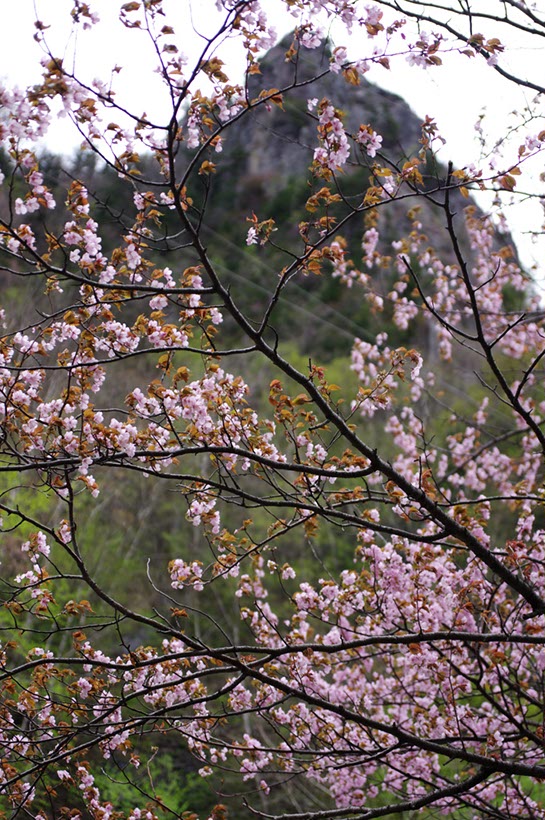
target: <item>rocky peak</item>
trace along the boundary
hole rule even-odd
[[[309,98],[328,99],[343,112],[345,125],[349,132],[357,133],[360,124],[368,124],[383,137],[383,146],[395,159],[402,159],[417,148],[421,133],[419,120],[402,98],[376,86],[362,78],[358,86],[350,85],[342,75],[329,71],[330,48],[327,40],[317,49],[300,49],[294,58],[286,59],[286,54],[292,43],[293,35],[288,35],[265,55],[260,63],[260,75],[252,75],[248,90],[248,96],[255,99],[263,89],[289,89],[284,96],[283,110],[274,105],[257,109],[251,117],[245,117],[243,126],[230,133],[227,150],[240,159],[243,152],[246,158],[243,175],[260,176],[267,184],[269,193],[273,194],[282,189],[292,177],[306,174],[317,145],[316,120],[308,111],[307,102]]]

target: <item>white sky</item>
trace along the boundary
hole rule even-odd
[[[90,0],[91,9],[99,13],[102,22],[94,29],[85,33],[68,25],[71,0],[18,0],[16,14],[4,15],[0,35],[0,76],[5,82],[23,87],[40,79],[41,47],[33,40],[35,16],[51,26],[46,33],[48,44],[55,56],[63,56],[67,67],[74,67],[90,81],[96,76],[108,80],[114,63],[124,67],[115,78],[118,100],[136,113],[160,117],[164,91],[157,75],[153,73],[153,52],[146,33],[125,30],[118,21],[119,2],[115,0]],[[459,167],[474,162],[480,168],[480,150],[473,125],[486,107],[485,128],[492,142],[504,136],[514,110],[521,111],[534,95],[506,82],[480,60],[454,57],[443,66],[426,70],[409,66],[404,57],[392,62],[392,71],[374,67],[367,78],[404,97],[422,119],[427,115],[434,117],[447,144],[442,153],[443,160],[452,159]],[[193,61],[203,45],[194,29],[210,34],[217,19],[213,0],[165,0],[165,7],[172,9],[174,17],[164,20],[175,28],[181,50]],[[507,217],[525,266],[537,266],[540,280],[545,279],[545,240],[532,245],[526,231],[540,229],[543,219],[542,208],[534,201],[508,209]],[[499,59],[504,66],[542,79],[545,53],[528,40],[514,40],[510,33],[507,53]],[[46,144],[52,151],[71,153],[81,141],[65,118],[52,128]],[[532,162],[532,171],[519,180],[520,189],[540,191],[539,176],[545,165],[542,155]],[[350,43],[350,58],[368,57],[375,43],[358,31]],[[284,12],[273,17],[279,37],[294,27],[295,20]],[[224,58],[241,76],[242,60],[237,64],[234,50],[227,44]],[[335,43],[346,44],[342,28],[333,24],[330,32]],[[544,119],[528,126],[535,134],[545,128]],[[515,162],[517,148],[523,138],[516,136],[510,154]],[[275,0],[265,0],[264,7],[268,10],[278,6]],[[497,33],[486,31],[488,37]]]

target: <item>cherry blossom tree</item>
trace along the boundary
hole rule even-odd
[[[489,70],[541,92],[540,84],[502,68],[511,30],[541,38],[545,24],[538,10],[523,2],[491,2],[474,13],[469,2],[452,11],[438,3],[284,0],[295,30],[281,61],[290,78],[281,88],[260,85],[262,54],[278,41],[265,4],[252,0],[217,0],[218,26],[193,64],[182,53],[183,34],[170,23],[162,0],[121,3],[119,13],[129,37],[145,32],[169,108],[162,121],[124,107],[118,79],[88,83],[48,47],[46,19],[35,24],[44,53],[42,82],[27,90],[1,88],[2,201],[0,240],[3,299],[0,381],[3,558],[0,734],[2,817],[142,818],[179,817],[189,807],[162,800],[149,771],[156,747],[168,741],[189,750],[203,777],[213,777],[221,794],[210,817],[226,817],[230,791],[244,796],[246,815],[305,819],[402,816],[538,818],[544,813],[545,596],[543,315],[537,287],[521,268],[503,230],[502,205],[523,183],[526,164],[541,153],[545,132],[524,115],[515,132],[520,139],[478,165],[442,167],[435,159],[443,140],[430,116],[410,154],[390,150],[372,120],[352,128],[337,101],[319,93],[321,75],[334,74],[355,90],[372,64],[401,63],[440,73],[443,61],[487,61]],[[248,306],[247,283],[233,278],[210,250],[209,217],[230,141],[259,117],[286,116],[297,93],[309,101],[301,115],[310,127],[305,215],[295,225],[282,225],[265,197],[235,229],[249,268],[270,259],[261,301]],[[127,579],[125,595],[99,569],[99,549],[85,534],[105,494],[133,479],[169,494],[183,507],[198,549],[182,543],[161,576],[148,572],[149,607]],[[334,281],[367,309],[370,323],[352,342],[345,383],[333,384],[327,361],[296,355],[277,329],[281,306],[320,277]],[[73,174],[61,196],[49,185],[38,143],[59,111],[72,120],[86,151],[130,193],[131,210],[117,211]],[[342,42],[330,44],[324,69],[310,77],[303,71],[305,55],[320,49],[331,24],[359,35],[357,57]],[[77,1],[70,12],[82,38],[100,22],[91,4]],[[130,792],[131,809],[116,804],[98,785],[102,773]],[[229,76],[220,54],[234,42],[245,62],[244,76]],[[478,210],[468,196],[479,188],[498,193],[489,215]],[[441,249],[425,234],[425,214],[434,214],[441,225]],[[223,596],[235,602],[236,620],[221,619],[214,605]],[[409,226],[390,240],[385,226],[408,212]],[[464,390],[464,402],[453,408],[445,373]],[[274,134],[263,127],[267,142],[263,161],[274,165]],[[104,230],[115,221],[116,247],[105,248]]]

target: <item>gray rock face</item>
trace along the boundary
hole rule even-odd
[[[419,120],[403,99],[370,83],[363,78],[358,86],[350,85],[342,75],[328,71],[330,52],[327,42],[317,49],[302,49],[293,60],[286,60],[286,52],[292,40],[290,35],[265,55],[260,64],[261,74],[252,76],[247,91],[249,100],[255,99],[261,91],[276,88],[284,91],[283,110],[272,104],[268,110],[262,105],[243,119],[243,124],[229,129],[225,147],[227,155],[224,159],[232,159],[237,165],[239,182],[243,180],[245,186],[254,178],[266,186],[269,195],[273,195],[284,188],[292,178],[306,176],[318,143],[316,118],[307,110],[307,99],[315,97],[319,100],[327,98],[343,112],[345,125],[348,132],[357,134],[360,124],[369,125],[383,137],[383,146],[394,159],[401,160],[417,148],[421,133]],[[351,161],[354,168],[358,165],[357,157],[354,152]],[[233,179],[234,186],[238,188],[237,180]]]

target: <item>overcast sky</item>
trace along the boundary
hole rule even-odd
[[[41,49],[33,39],[35,16],[51,26],[46,33],[48,44],[55,56],[63,56],[68,66],[73,66],[90,80],[97,76],[108,80],[113,64],[122,65],[124,70],[115,78],[119,94],[117,98],[137,113],[144,111],[150,116],[160,116],[163,91],[157,76],[153,72],[153,53],[145,34],[140,32],[128,32],[118,23],[117,14],[120,4],[115,0],[94,0],[89,5],[100,14],[101,24],[89,32],[75,31],[67,21],[72,3],[67,0],[17,0],[17,14],[4,15],[0,32],[0,77],[9,84],[23,86],[39,80]],[[367,75],[371,80],[404,97],[422,120],[427,114],[435,118],[447,143],[442,153],[444,161],[451,159],[459,166],[480,162],[480,151],[474,126],[481,113],[486,109],[485,127],[491,144],[505,134],[513,110],[521,111],[533,95],[503,80],[481,60],[454,57],[442,67],[425,70],[409,66],[404,57],[392,62],[391,71],[377,67]],[[213,0],[166,0],[165,5],[173,10],[174,18],[168,21],[174,26],[183,51],[192,59],[198,54],[202,42],[195,32],[211,33],[216,18]],[[532,246],[524,232],[541,227],[542,209],[535,203],[508,210],[507,215],[525,265],[538,264],[541,279],[545,276],[545,241]],[[529,40],[516,39],[510,34],[508,55],[502,56],[502,64],[514,70],[542,74],[545,54]],[[80,141],[65,119],[51,130],[47,145],[54,151],[72,152]],[[374,44],[363,32],[357,32],[350,41],[350,57],[367,57]],[[544,169],[543,159],[539,158],[533,165],[532,175],[521,181],[527,189],[532,184],[539,191],[539,175]],[[295,21],[287,14],[275,13],[275,23],[279,37],[291,29]],[[235,72],[242,72],[242,62],[237,63],[234,50],[226,45],[225,56]],[[346,44],[342,28],[334,25],[330,31],[334,42]],[[276,0],[268,0],[263,5],[267,10],[277,8]],[[532,126],[536,133],[545,128],[545,122],[541,121]],[[517,146],[522,140],[517,137],[511,150],[515,159]]]

